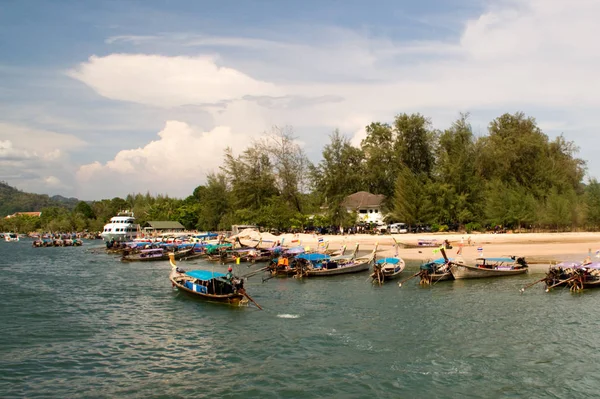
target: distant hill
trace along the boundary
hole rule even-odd
[[[73,209],[78,204],[79,200],[75,198],[68,198],[58,195],[51,197],[44,194],[25,193],[11,186],[4,182],[0,182],[0,216],[4,216],[19,212],[40,211],[46,207],[56,206],[69,209]]]

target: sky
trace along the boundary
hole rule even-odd
[[[206,180],[206,174],[219,171],[226,146],[238,154],[260,135],[276,127],[290,126],[311,161],[318,162],[331,133],[337,128],[357,146],[365,135],[364,127],[373,121],[391,122],[396,114],[419,112],[430,118],[434,128],[445,129],[463,112],[469,112],[475,135],[486,135],[489,122],[504,113],[521,111],[534,118],[551,139],[561,134],[579,147],[578,157],[587,161],[587,178],[600,178],[599,146],[600,66],[600,2],[596,0],[375,0],[306,0],[301,2],[288,0],[203,1],[199,0],[1,0],[0,5],[0,179],[24,191],[94,200],[147,192],[184,198]]]

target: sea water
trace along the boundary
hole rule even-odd
[[[173,289],[168,278],[169,262],[121,263],[117,257],[103,253],[100,241],[86,241],[83,247],[53,248],[32,248],[29,240],[0,244],[0,398],[82,398],[105,397],[152,398],[158,397],[279,398],[328,397],[342,398],[455,397],[491,398],[498,397],[595,397],[600,390],[600,319],[598,315],[600,291],[589,290],[577,295],[558,288],[547,294],[540,284],[520,294],[520,288],[544,275],[528,275],[496,279],[440,282],[429,288],[420,287],[415,279],[400,287],[392,282],[379,287],[368,281],[368,273],[304,280],[276,278],[263,282],[260,274],[246,282],[247,291],[264,309],[236,308],[199,301]],[[179,265],[186,269],[226,270],[221,266],[198,261]],[[261,266],[235,265],[236,274],[244,274]],[[416,271],[419,264],[408,262],[405,278]]]

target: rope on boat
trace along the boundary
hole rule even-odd
[[[399,282],[398,285],[400,287],[402,287],[402,284],[420,275],[422,273],[420,272],[417,273],[411,276],[406,279]]]
[[[524,287],[520,289],[520,293],[524,293],[526,289],[532,287],[532,286],[537,284],[541,282],[544,282],[548,280],[548,278],[547,276],[543,278],[532,283],[531,283]]]

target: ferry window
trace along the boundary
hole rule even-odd
[[[373,210],[369,210],[369,213],[373,213]]]
[[[378,213],[378,210],[376,209],[373,211],[376,213]]]
[[[359,213],[363,214],[367,213],[367,210],[365,209],[361,209],[360,208]]]

